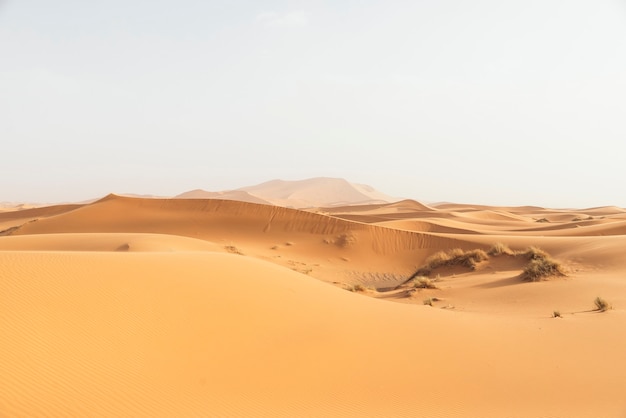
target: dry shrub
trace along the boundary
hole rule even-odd
[[[230,253],[240,255],[244,255],[244,254],[240,249],[233,245],[228,245],[224,247],[225,250]]]
[[[537,260],[541,259],[548,258],[550,257],[548,253],[545,251],[537,247],[533,246],[532,246],[521,252],[517,252],[516,255],[521,255],[528,259],[529,260]]]
[[[510,248],[508,245],[501,243],[495,243],[487,252],[488,255],[492,256],[509,255],[513,255],[514,253]]]
[[[612,306],[604,299],[600,297],[596,297],[594,301],[594,305],[595,304],[598,311],[603,312],[612,309]]]
[[[437,289],[437,287],[434,282],[434,281],[427,277],[423,276],[419,276],[414,279],[413,283],[415,288],[428,289]]]
[[[342,248],[354,245],[357,241],[357,239],[354,235],[350,234],[340,234],[335,240],[335,245]]]
[[[555,260],[546,252],[536,247],[531,247],[520,254],[529,260],[529,262],[524,269],[522,275],[522,279],[529,281],[538,281],[553,276],[564,276],[565,274],[564,270],[561,264]]]
[[[442,251],[438,252],[427,258],[423,267],[418,270],[417,274],[423,276],[428,276],[433,270],[441,267],[462,266],[472,269],[472,270],[476,268],[477,263],[488,259],[488,255],[484,250],[478,249],[466,251],[457,248],[446,252]]]

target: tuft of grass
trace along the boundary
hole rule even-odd
[[[417,271],[417,275],[423,276],[427,276],[431,274],[433,270],[442,267],[463,266],[474,270],[479,262],[484,261],[488,259],[488,255],[484,250],[480,249],[465,251],[461,249],[457,248],[447,252],[441,251],[434,254],[425,260],[425,265]]]
[[[553,312],[553,318],[562,318],[560,311],[556,310],[554,311]]]
[[[510,249],[508,245],[501,243],[496,243],[486,252],[489,256],[512,255],[515,253]]]
[[[596,297],[594,301],[594,305],[595,304],[598,311],[603,312],[604,312],[613,308],[612,307],[609,303],[609,302],[604,299],[600,297]]]
[[[424,299],[423,303],[424,305],[433,306],[433,299],[431,298],[427,298],[425,299]]]
[[[367,288],[360,284],[358,284],[353,287],[354,291],[361,292],[367,290],[365,289]]]
[[[342,234],[337,237],[334,241],[335,245],[342,248],[348,247],[353,245],[357,243],[357,239],[354,235],[345,233],[347,234]]]
[[[523,279],[529,281],[539,281],[551,276],[561,276],[565,275],[562,266],[550,257],[541,259],[531,260],[525,267],[522,274]]]
[[[244,255],[244,254],[240,249],[233,245],[228,245],[224,247],[225,250],[230,253],[240,255]]]
[[[549,254],[545,251],[537,247],[533,246],[532,246],[524,250],[516,253],[516,255],[521,255],[528,259],[529,260],[535,260],[549,258]]]
[[[414,284],[414,288],[429,289],[437,289],[437,287],[434,282],[434,281],[427,277],[423,276],[419,276],[414,279],[413,284]]]
[[[518,254],[523,256],[529,260],[529,262],[525,267],[521,275],[524,280],[535,282],[553,276],[565,276],[565,271],[561,264],[555,260],[546,252],[536,247],[529,247],[528,249]]]

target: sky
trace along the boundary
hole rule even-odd
[[[274,179],[297,180],[312,177],[337,177],[372,186],[386,194],[423,201],[578,208],[611,205],[626,207],[626,157],[622,151],[626,138],[626,1],[622,0],[301,0],[297,1],[195,0],[112,0],[101,2],[78,0],[0,0],[0,202],[67,202],[100,197],[112,192],[171,196],[196,188],[214,191],[233,189]]]

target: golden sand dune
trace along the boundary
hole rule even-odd
[[[199,189],[195,189],[175,196],[178,199],[210,199],[231,200],[254,203],[265,204],[271,204],[270,202],[262,199],[240,190],[225,191],[219,192],[211,192]]]
[[[625,320],[622,310],[605,315],[584,313],[563,321],[544,318],[523,319],[460,313],[380,301],[344,291],[268,263],[226,254],[174,253],[168,255],[66,252],[62,253],[0,252],[2,309],[1,335],[12,337],[3,341],[0,411],[9,416],[173,416],[362,417],[467,416],[500,417],[560,416],[564,417],[617,416],[624,412],[623,381],[626,365],[621,361],[626,344],[625,334],[613,331]]]
[[[386,228],[288,208],[222,200],[172,199],[138,199],[111,195],[94,203],[66,213],[23,224],[12,235],[22,235],[72,233],[143,233],[179,235],[216,242],[233,251],[270,259],[278,263],[303,270],[314,269],[317,277],[333,281],[344,280],[355,271],[398,274],[402,277],[410,274],[423,258],[442,247],[454,247],[468,248],[474,245],[461,239]]]
[[[626,349],[626,284],[624,211],[614,208],[555,210],[534,207],[500,208],[453,204],[430,207],[413,201],[304,211],[245,202],[193,199],[143,199],[110,195],[94,203],[0,213],[4,234],[0,238],[0,333],[3,337],[0,360],[0,416],[240,417],[626,417],[626,364],[622,359]],[[487,255],[471,268],[461,265],[435,266],[422,287],[408,279],[428,262],[427,258],[442,251],[488,249],[498,242],[508,245],[510,253]],[[523,281],[521,275],[530,262],[524,252],[529,246],[539,246],[554,257],[565,274],[534,282]],[[603,313],[593,309],[596,296],[603,296],[614,308]]]
[[[55,233],[51,234],[31,235],[19,235],[0,238],[0,250],[7,251],[108,251],[153,252],[194,251],[221,251],[222,247],[217,244],[202,240],[174,235],[127,233]]]

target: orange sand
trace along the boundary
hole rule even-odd
[[[94,203],[0,212],[0,416],[185,417],[626,417],[626,309],[626,264],[622,256],[626,243],[626,210],[613,207],[570,210],[551,210],[534,207],[510,208],[448,204],[431,207],[412,201],[302,210],[226,200],[129,198],[111,195]],[[535,244],[549,252],[564,265],[568,275],[530,284],[518,278],[524,263],[519,259],[501,255],[479,264],[476,270],[453,268],[439,270],[438,288],[410,292],[398,287],[434,252],[456,248],[487,248],[499,241],[519,250]],[[596,295],[611,301],[615,309],[602,313],[593,311]],[[344,288],[358,284],[371,288],[361,292],[348,292]],[[422,303],[428,297],[438,297],[431,308]],[[553,311],[559,309],[563,318],[551,318]]]

